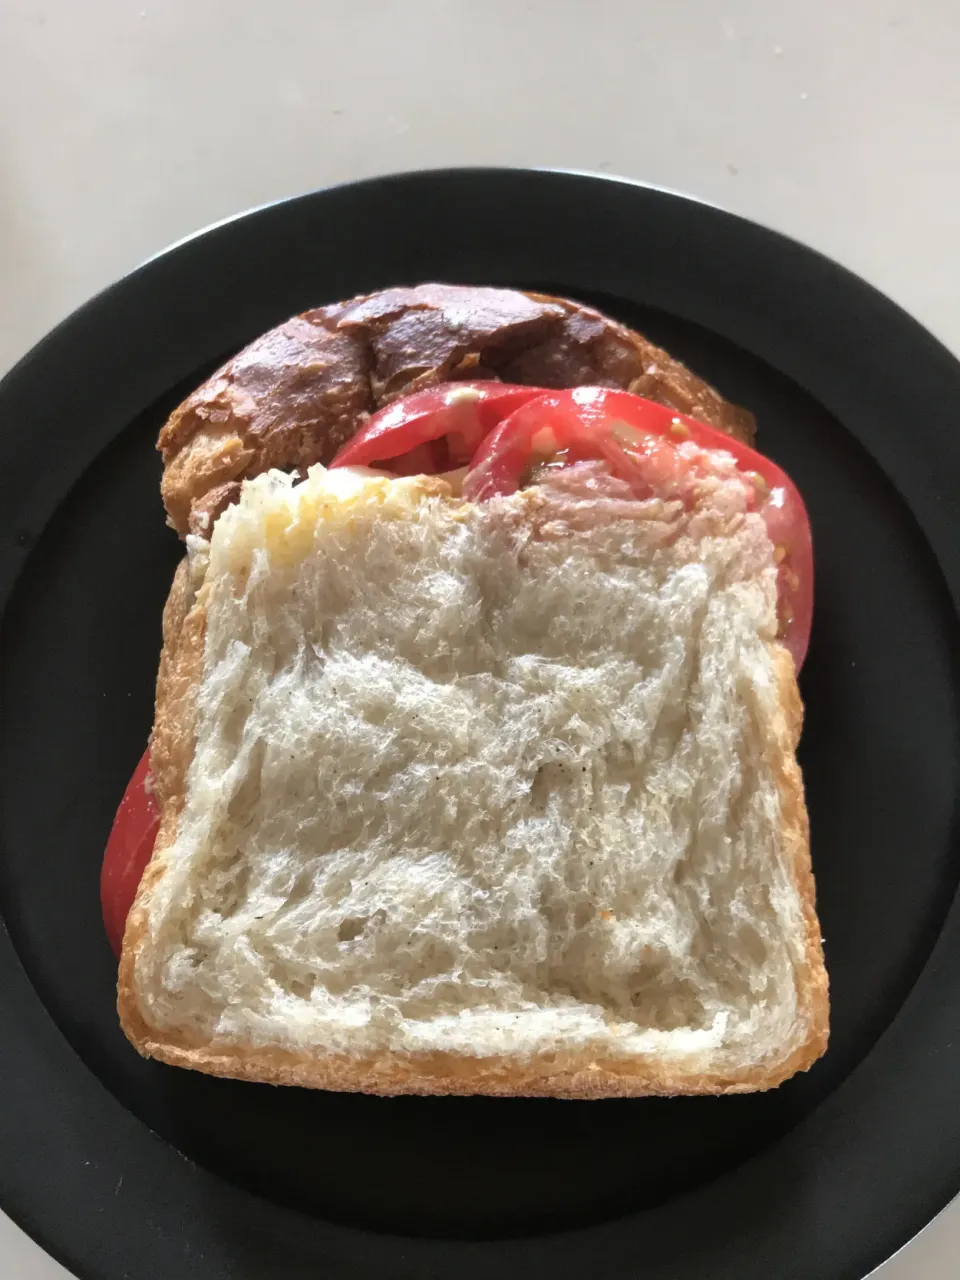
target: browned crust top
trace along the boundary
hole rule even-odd
[[[624,388],[695,417],[747,443],[753,443],[753,415],[725,401],[716,390],[645,338],[588,306],[547,295],[484,287],[426,284],[388,289],[303,313],[261,336],[225,364],[175,410],[159,434],[158,447],[164,462],[162,493],[170,522],[179,532],[207,534],[218,514],[238,496],[240,481],[272,468],[291,470],[328,462],[374,411],[398,396],[447,380],[488,378],[552,388],[599,385]]]

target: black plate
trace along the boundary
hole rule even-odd
[[[246,215],[167,251],[81,309],[27,356],[0,385],[0,910],[0,1194],[5,1209],[68,1267],[97,1280],[375,1277],[379,1280],[612,1277],[686,1280],[857,1280],[917,1231],[960,1187],[960,921],[958,601],[960,597],[960,367],[926,332],[864,283],[798,244],[707,206],[631,183],[569,174],[489,170],[407,174],[321,192]],[[762,447],[791,471],[809,503],[817,551],[817,618],[802,685],[809,714],[802,749],[833,998],[832,1049],[815,1070],[768,1095],[721,1099],[568,1102],[468,1099],[371,1099],[223,1082],[142,1062],[120,1036],[113,1007],[114,968],[99,922],[96,875],[112,811],[149,732],[161,609],[180,544],[163,525],[153,441],[166,412],[220,359],[290,313],[360,291],[426,279],[526,285],[587,299],[647,332],[758,414]]]

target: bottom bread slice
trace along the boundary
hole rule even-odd
[[[178,573],[168,604],[151,757],[162,827],[125,933],[118,1002],[124,1031],[142,1054],[207,1072],[281,1084],[377,1092],[526,1094],[568,1097],[725,1092],[768,1088],[811,1064],[826,1048],[828,1003],[796,746],[802,714],[791,658],[776,641],[776,567],[763,520],[744,511],[732,481],[691,512],[678,503],[637,502],[596,474],[556,480],[480,506],[464,502],[442,479],[396,479],[314,468],[303,482],[274,472],[252,481]]]

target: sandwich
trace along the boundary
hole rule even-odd
[[[299,316],[243,350],[176,410],[160,435],[167,517],[187,543],[167,601],[151,743],[119,808],[101,875],[105,923],[119,954],[118,1009],[125,1035],[142,1055],[211,1074],[272,1083],[375,1093],[533,1095],[574,1098],[740,1092],[770,1088],[817,1061],[828,1043],[828,998],[796,747],[803,715],[796,677],[809,640],[813,556],[804,504],[787,475],[752,448],[753,419],[640,336],[578,303],[504,290],[431,285],[376,294]]]

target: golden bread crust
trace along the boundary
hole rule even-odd
[[[327,462],[376,410],[398,396],[450,379],[492,379],[556,388],[589,385],[622,387],[695,417],[749,444],[755,435],[752,414],[725,401],[713,388],[645,338],[587,306],[547,295],[502,289],[430,284],[382,291],[303,313],[261,336],[225,364],[175,410],[159,434],[158,446],[165,464],[161,488],[170,523],[181,533],[207,534],[218,513],[239,495],[239,482],[273,468],[292,470]]]

